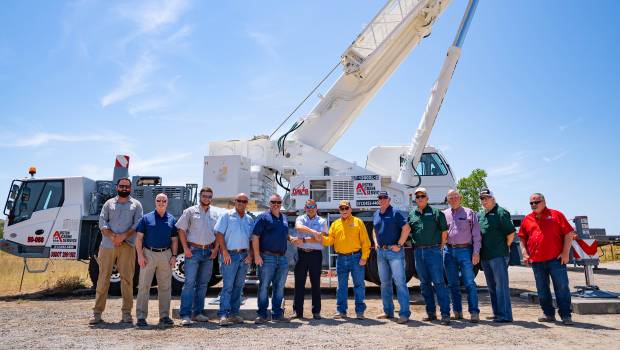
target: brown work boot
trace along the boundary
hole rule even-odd
[[[538,322],[545,322],[552,323],[556,321],[556,320],[555,316],[551,316],[545,315],[538,318]]]
[[[121,323],[126,323],[130,324],[133,323],[133,319],[131,314],[123,314],[122,316]]]
[[[479,313],[472,313],[471,316],[470,321],[473,323],[478,323],[480,320]]]
[[[94,313],[89,320],[89,325],[95,325],[100,323],[103,322],[101,315],[102,314]]]
[[[453,320],[461,320],[463,319],[463,315],[462,312],[455,311],[453,312],[454,316],[450,318]]]
[[[377,319],[393,319],[394,317],[393,315],[389,315],[384,313],[385,314],[382,314],[378,316],[377,315]]]
[[[428,314],[427,316],[423,318],[423,321],[433,321],[437,320],[437,318],[435,314]]]
[[[409,318],[402,316],[400,316],[397,321],[398,324],[406,324],[409,320]]]

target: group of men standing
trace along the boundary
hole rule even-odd
[[[426,321],[437,320],[435,299],[439,305],[441,324],[448,325],[451,319],[464,319],[460,288],[462,280],[467,292],[468,309],[472,323],[480,320],[474,266],[481,262],[490,295],[494,322],[513,322],[508,276],[509,249],[516,233],[508,211],[497,205],[492,191],[484,189],[479,193],[483,209],[478,213],[462,206],[460,193],[452,189],[447,194],[448,209],[431,208],[426,188],[415,189],[416,208],[407,215],[392,207],[388,192],[378,193],[379,208],[373,215],[372,243],[363,220],[353,216],[350,201],[344,200],[339,203],[340,216],[328,229],[326,220],[318,215],[317,203],[311,199],[305,203],[305,213],[296,219],[294,232],[289,233],[288,218],[281,212],[282,198],[276,194],[270,196],[269,209],[253,219],[246,211],[248,196],[242,192],[234,198],[234,209],[224,212],[217,211],[211,205],[213,190],[208,187],[201,188],[199,204],[185,209],[178,221],[167,211],[168,197],[162,193],[155,197],[155,210],[144,215],[140,202],[131,197],[131,180],[122,177],[117,183],[118,195],[105,203],[100,214],[101,243],[98,254],[99,274],[91,324],[101,323],[113,266],[115,262],[121,278],[122,306],[122,322],[132,323],[134,261],[137,257],[140,270],[136,310],[137,326],[147,326],[149,292],[153,277],[157,276],[159,307],[159,326],[168,327],[175,323],[170,319],[171,273],[177,262],[179,239],[185,259],[185,280],[181,294],[181,325],[209,321],[204,312],[204,300],[213,269],[213,260],[218,258],[223,283],[218,314],[221,327],[244,322],[239,314],[246,274],[252,261],[257,265],[259,274],[257,325],[268,322],[269,290],[271,286],[271,320],[278,322],[290,322],[283,310],[284,287],[288,272],[287,241],[297,248],[298,261],[295,266],[295,291],[293,308],[296,318],[303,318],[305,285],[308,274],[311,282],[313,319],[321,319],[321,301],[320,280],[324,246],[334,246],[338,281],[336,318],[346,318],[349,274],[353,281],[356,317],[363,320],[366,308],[364,274],[371,246],[376,250],[383,305],[382,319],[394,319],[393,285],[395,285],[399,308],[397,323],[407,323],[411,315],[407,282],[404,244],[409,240],[413,242],[415,264],[426,309]],[[544,316],[539,321],[550,322],[555,320],[548,279],[553,281],[560,316],[564,324],[572,324],[566,264],[574,232],[562,214],[546,207],[544,195],[537,193],[529,197],[533,212],[523,219],[519,234],[524,262],[532,264]]]

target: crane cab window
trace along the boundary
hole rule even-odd
[[[32,216],[33,212],[49,209],[61,206],[64,198],[63,194],[64,188],[64,182],[59,179],[54,181],[28,181],[23,183],[21,187],[14,206],[9,216],[9,225],[27,220]]]
[[[416,168],[419,175],[424,176],[443,176],[448,174],[447,168],[445,164],[442,160],[437,153],[423,153],[420,160]]]

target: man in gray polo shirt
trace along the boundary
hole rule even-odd
[[[193,321],[207,322],[208,318],[204,313],[204,301],[207,291],[208,283],[211,278],[213,266],[213,260],[217,255],[217,249],[215,249],[215,226],[219,215],[210,204],[213,196],[213,190],[209,187],[203,187],[200,192],[200,203],[184,210],[176,225],[185,256],[184,268],[185,274],[185,280],[181,295],[180,316],[182,320],[180,325],[189,326]]]
[[[118,195],[105,202],[100,213],[99,226],[102,236],[101,242],[96,259],[99,266],[99,272],[96,290],[96,296],[92,319],[88,320],[90,324],[99,324],[102,320],[101,315],[105,308],[111,276],[114,264],[116,264],[121,280],[122,306],[122,323],[133,323],[131,312],[133,305],[133,281],[135,269],[136,252],[134,248],[135,242],[135,230],[143,213],[143,209],[141,203],[130,196],[131,190],[131,181],[127,178],[122,178],[117,181],[116,188]]]

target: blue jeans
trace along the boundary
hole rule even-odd
[[[400,308],[398,316],[409,318],[411,314],[409,303],[409,291],[407,285],[405,267],[405,251],[402,247],[397,253],[389,249],[377,249],[377,262],[379,275],[381,282],[381,294],[384,312],[387,315],[393,316],[394,312],[393,291],[392,280],[396,286],[397,296]]]
[[[366,310],[365,297],[365,284],[364,280],[365,270],[364,266],[360,266],[359,262],[361,258],[361,253],[357,253],[350,255],[338,255],[336,261],[336,269],[338,281],[337,294],[337,313],[346,313],[348,308],[347,298],[348,296],[348,287],[349,273],[351,274],[354,286],[355,310],[356,313],[362,313]]]
[[[566,265],[562,264],[558,258],[543,262],[532,262],[532,268],[534,273],[539,300],[539,303],[545,315],[551,317],[555,317],[555,310],[553,306],[549,279],[551,278],[556,298],[556,303],[558,307],[558,312],[561,318],[566,318],[571,317],[571,296],[569,286],[569,282],[567,274]]]
[[[462,314],[462,301],[460,287],[460,280],[459,269],[464,281],[464,285],[468,296],[468,310],[470,314],[479,314],[477,287],[475,283],[474,267],[472,263],[473,247],[456,248],[448,247],[444,256],[444,264],[448,280],[448,286],[450,290],[453,310]]]
[[[269,297],[268,292],[270,284],[272,287],[272,295],[271,304],[272,318],[278,318],[284,316],[284,311],[281,306],[284,296],[284,289],[288,271],[288,260],[286,256],[276,256],[261,254],[263,261],[263,265],[259,269],[258,307],[257,315],[263,318],[267,318],[267,309],[269,305]]]
[[[219,317],[225,316],[227,317],[239,314],[242,293],[245,282],[245,278],[250,264],[244,263],[248,253],[241,253],[229,252],[231,260],[229,265],[224,264],[222,254],[219,255],[219,265],[223,281],[223,285],[220,297],[220,302],[218,314]]]
[[[431,316],[435,315],[436,311],[435,299],[434,295],[435,293],[440,307],[441,317],[450,317],[450,300],[449,293],[444,280],[444,268],[442,252],[438,246],[437,247],[421,248],[414,249],[415,266],[420,282],[421,293],[425,301],[427,314]]]
[[[181,296],[180,316],[183,317],[195,316],[204,312],[204,305],[208,284],[211,278],[213,267],[213,260],[210,260],[211,250],[191,247],[192,257],[190,258],[185,257],[184,267],[185,277],[185,281],[182,289]]]
[[[513,321],[509,287],[508,268],[508,257],[502,256],[486,260],[482,260],[482,265],[488,289],[490,295],[492,308],[494,317],[499,321]]]

